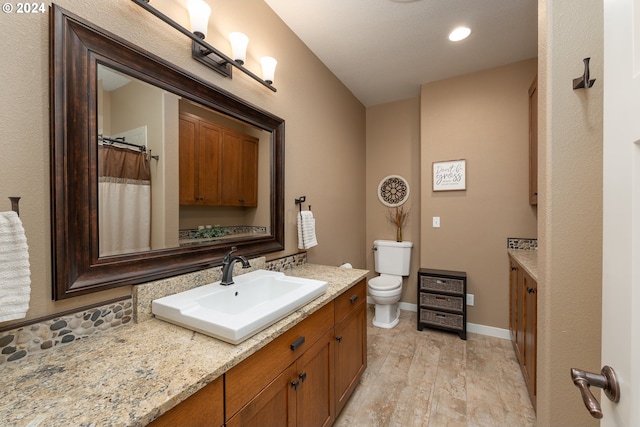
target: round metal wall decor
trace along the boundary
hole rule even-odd
[[[405,203],[408,198],[410,190],[407,182],[403,177],[396,175],[391,175],[382,179],[378,187],[378,196],[380,201],[385,205],[389,207],[396,207]]]

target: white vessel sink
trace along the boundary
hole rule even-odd
[[[234,277],[234,285],[223,286],[216,282],[152,301],[152,311],[156,317],[161,319],[236,345],[257,333],[323,294],[328,287],[328,283],[324,281],[287,276],[282,273],[263,270],[259,270]]]

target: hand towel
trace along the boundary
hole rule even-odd
[[[22,223],[16,212],[10,211],[0,213],[0,322],[17,319],[24,318],[29,307],[30,293],[30,268],[27,242]]]
[[[297,220],[298,232],[298,249],[308,249],[318,244],[317,241],[315,231],[315,220],[312,211],[308,210],[309,211],[301,211],[298,216]]]

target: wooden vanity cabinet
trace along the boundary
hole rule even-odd
[[[537,348],[537,282],[510,256],[510,332],[511,338],[533,406],[536,407],[536,380],[537,358],[536,354]]]
[[[335,299],[335,388],[336,414],[339,414],[356,387],[367,365],[366,304],[366,281],[363,280]]]
[[[335,416],[334,402],[332,394],[333,385],[332,367],[333,363],[333,332],[329,330],[295,362],[290,365],[254,397],[238,412],[226,422],[226,427],[297,426],[328,426],[333,423]]]
[[[335,418],[335,407],[333,393],[333,374],[334,352],[333,344],[334,304],[329,303],[256,353],[230,370],[225,375],[225,402],[227,425],[244,425],[254,419],[265,425],[330,425]],[[283,416],[281,410],[286,407],[287,424],[272,423],[264,418],[269,414]],[[307,419],[312,419],[314,424],[306,424]]]
[[[225,426],[229,427],[296,426],[331,426],[356,387],[367,365],[366,312],[366,281],[363,279],[344,293],[229,370],[225,374],[153,422],[152,426]]]
[[[149,424],[150,427],[218,427],[224,425],[224,411],[223,376],[215,380]]]

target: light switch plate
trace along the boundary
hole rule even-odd
[[[435,228],[439,228],[440,226],[440,217],[433,217],[433,227]]]

